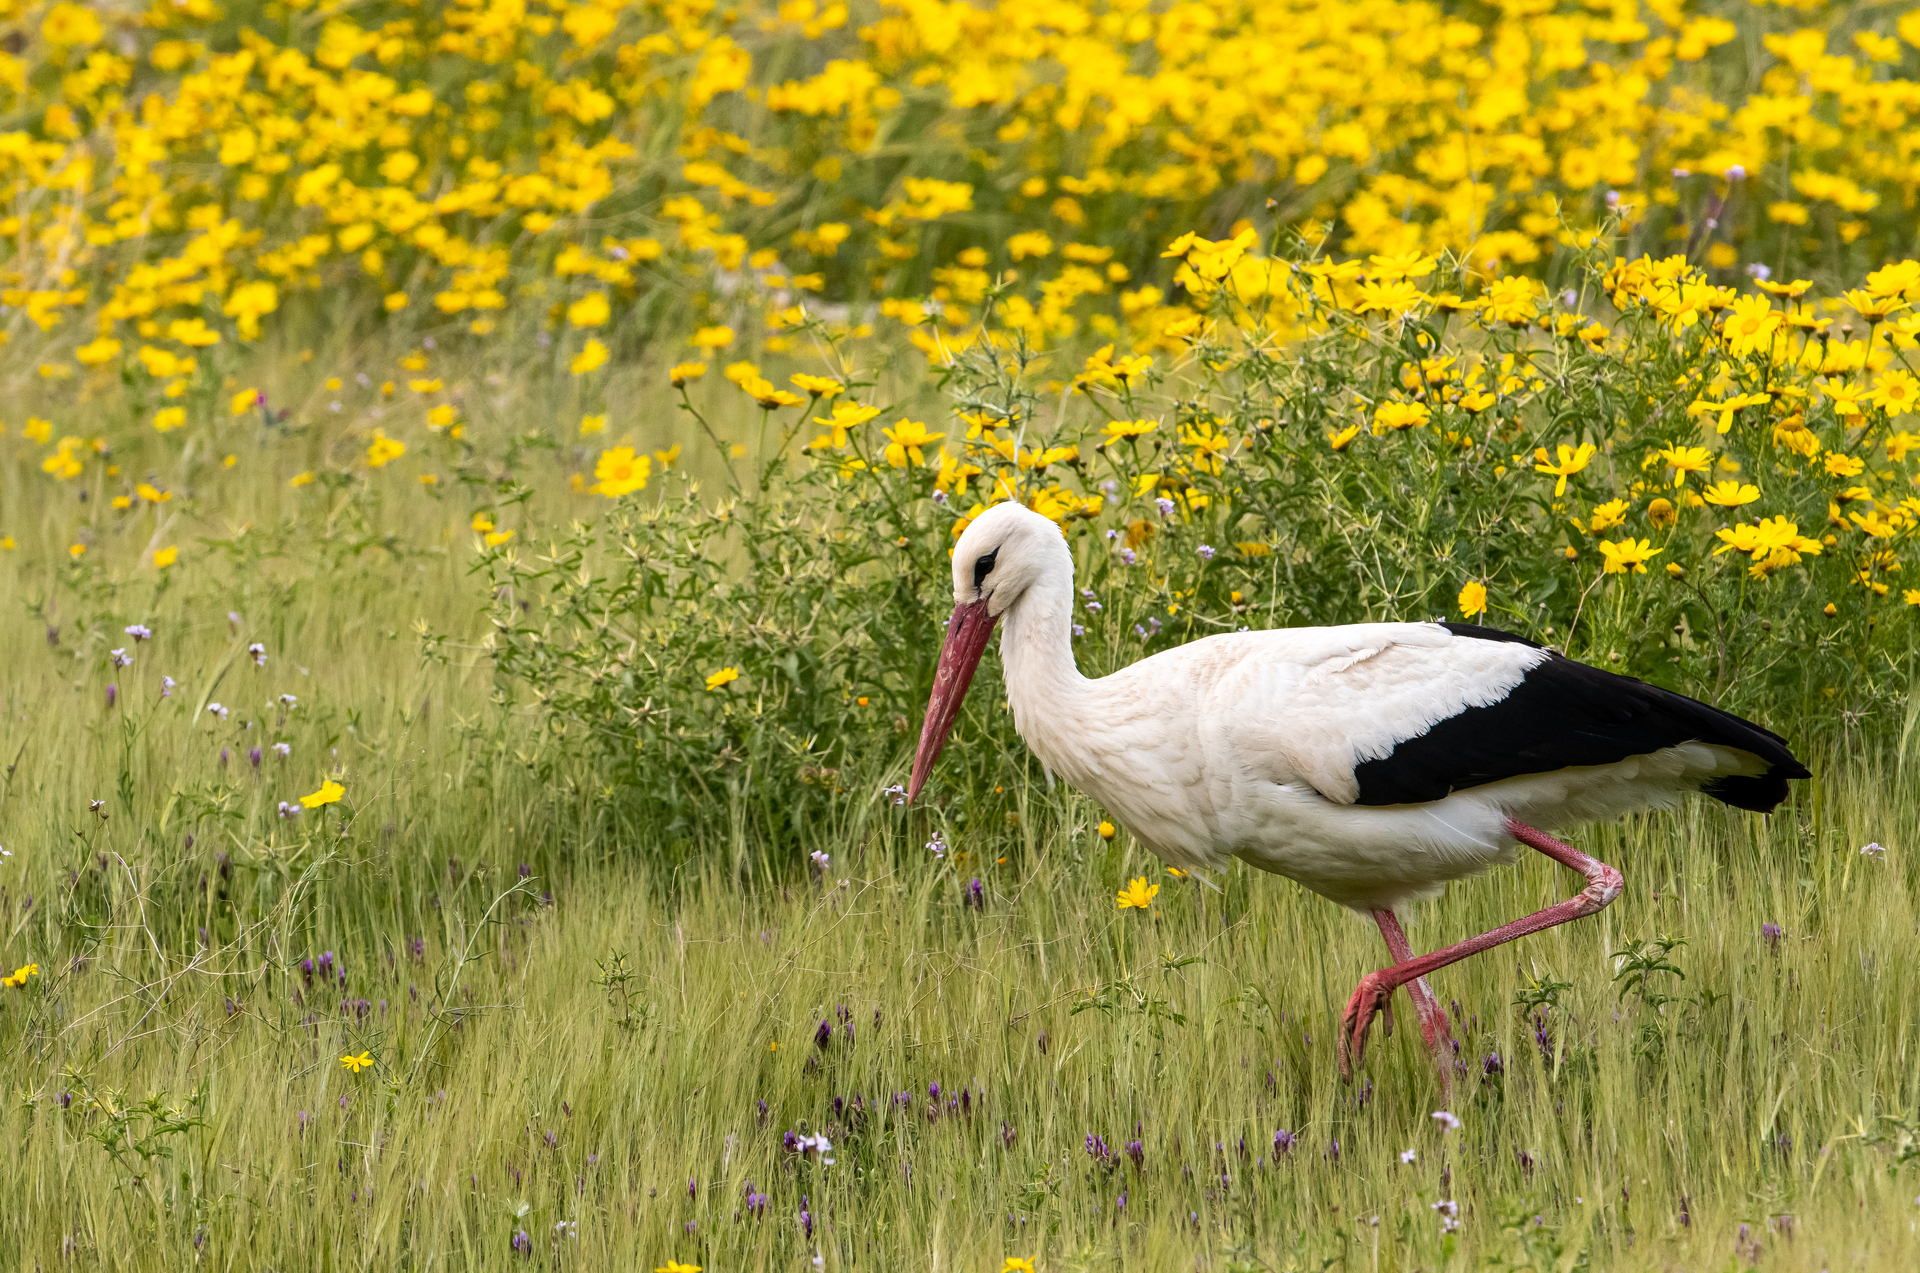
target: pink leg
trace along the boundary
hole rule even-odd
[[[1571,899],[1468,940],[1415,959],[1398,959],[1393,967],[1369,974],[1360,981],[1344,1013],[1339,1046],[1339,1061],[1342,1075],[1350,1080],[1352,1071],[1363,1059],[1366,1037],[1373,1015],[1383,1009],[1395,988],[1474,954],[1522,937],[1599,911],[1615,899],[1624,885],[1619,871],[1530,826],[1509,817],[1505,830],[1520,842],[1583,874],[1589,886]]]
[[[1452,1073],[1451,1036],[1448,1018],[1424,977],[1417,977],[1406,986],[1420,1022],[1424,1041],[1436,1064],[1443,1091],[1451,1093]],[[1397,916],[1391,909],[1378,909],[1372,913],[1396,965],[1409,962],[1414,956]],[[1386,1026],[1390,1034],[1392,1026],[1389,1008]]]

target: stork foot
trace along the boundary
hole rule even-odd
[[[1338,1042],[1338,1062],[1343,1081],[1350,1083],[1355,1069],[1363,1062],[1367,1036],[1375,1013],[1383,1014],[1385,1021],[1385,1029],[1390,1036],[1392,1029],[1391,996],[1397,985],[1385,971],[1376,971],[1362,978],[1352,995],[1343,1015]]]

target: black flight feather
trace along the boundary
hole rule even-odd
[[[1787,780],[1810,776],[1780,736],[1732,714],[1646,682],[1600,669],[1551,653],[1505,696],[1491,705],[1467,709],[1396,745],[1390,755],[1361,763],[1355,770],[1361,806],[1433,802],[1455,792],[1512,777],[1616,762],[1693,740],[1751,753],[1767,765],[1765,774],[1717,778],[1702,786],[1703,793],[1739,808],[1767,813],[1788,796]],[[1441,624],[1457,637],[1538,645],[1526,638],[1494,629],[1452,622]]]

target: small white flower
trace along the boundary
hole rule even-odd
[[[3,846],[0,846],[0,859],[10,858],[14,855]]]
[[[1872,842],[1860,848],[1860,854],[1877,861],[1884,860],[1887,851],[1885,847],[1876,842]]]
[[[1409,1148],[1401,1153],[1400,1160],[1404,1164],[1410,1164],[1416,1161],[1417,1154],[1415,1149]]]
[[[210,713],[216,715],[220,720],[226,720],[229,714],[229,709],[217,702],[210,702],[206,710]]]
[[[257,666],[265,666],[267,659],[266,647],[261,643],[256,642],[248,645],[248,651]]]
[[[162,680],[162,685],[163,697],[170,697],[173,689],[177,687],[177,682],[170,676],[163,675]]]
[[[290,745],[285,742],[279,742],[274,744],[272,750],[282,759],[287,758],[290,754]]]
[[[1154,500],[1161,517],[1170,516],[1174,511],[1176,506],[1171,498],[1164,496],[1159,496]]]
[[[936,832],[930,841],[926,843],[926,848],[937,858],[943,858],[949,848],[940,833]]]
[[[284,693],[279,696],[279,700],[283,707],[290,708],[294,707],[298,701],[295,695],[288,693]]]
[[[136,623],[123,629],[124,633],[133,637],[136,642],[152,638],[152,631],[145,625]]]
[[[123,647],[109,651],[114,668],[121,668],[131,665],[132,659]]]
[[[1450,1131],[1457,1130],[1461,1125],[1461,1120],[1446,1110],[1434,1111],[1431,1116],[1433,1120],[1441,1124],[1443,1130]]]
[[[815,850],[810,854],[810,858],[817,867],[824,872],[828,867],[830,860],[830,855],[822,851]]]
[[[1204,561],[1211,560],[1215,555],[1215,549],[1209,544],[1201,543],[1196,550],[1197,554]]]

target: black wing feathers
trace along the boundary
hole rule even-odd
[[[1731,714],[1663,688],[1567,659],[1555,653],[1530,671],[1503,699],[1486,707],[1468,709],[1431,727],[1426,733],[1398,744],[1387,757],[1361,763],[1355,770],[1361,805],[1389,805],[1440,800],[1452,792],[1513,777],[1573,767],[1608,764],[1693,740],[1749,751],[1770,766],[1762,776],[1719,778],[1703,788],[1704,793],[1736,807],[1765,813],[1786,798],[1788,780],[1810,776],[1778,735]],[[1456,636],[1539,646],[1521,636],[1466,624],[1442,624]]]

